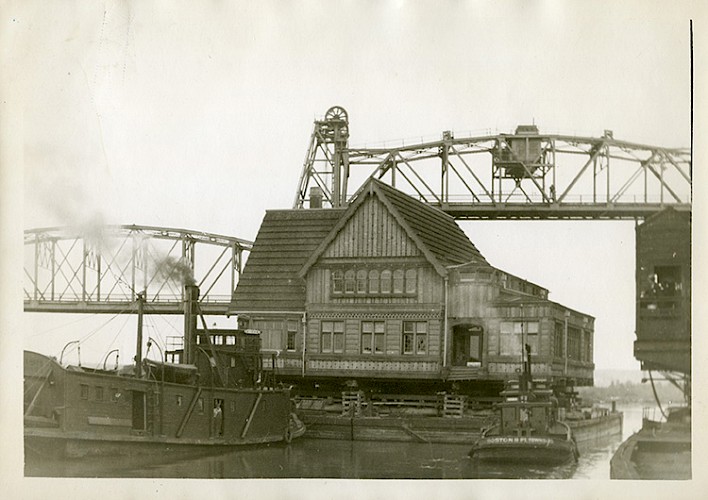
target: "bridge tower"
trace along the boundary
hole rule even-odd
[[[304,208],[304,203],[308,196],[312,208],[318,208],[324,200],[330,207],[337,208],[346,204],[346,198],[349,173],[349,161],[347,152],[349,135],[348,113],[342,106],[332,106],[325,114],[324,119],[315,122],[303,168],[295,201],[295,208]]]

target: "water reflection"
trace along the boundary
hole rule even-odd
[[[579,463],[546,468],[515,464],[481,464],[467,457],[471,445],[430,444],[395,442],[361,442],[307,439],[300,439],[289,445],[281,444],[241,449],[225,454],[186,458],[169,462],[152,460],[140,463],[132,457],[124,461],[108,459],[86,461],[38,462],[27,462],[25,472],[29,476],[98,477],[215,478],[300,478],[425,479],[608,479],[610,458],[622,440],[619,435],[604,441],[581,444]],[[641,425],[641,408],[626,408],[625,412],[623,435],[628,436]]]

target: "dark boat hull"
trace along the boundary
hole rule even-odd
[[[469,453],[472,458],[479,461],[488,462],[562,464],[577,460],[578,454],[575,441],[551,437],[517,436],[492,436],[481,438]]]
[[[206,439],[173,439],[154,437],[99,436],[79,433],[63,433],[56,430],[44,429],[25,429],[24,443],[26,456],[31,459],[54,458],[81,458],[103,456],[122,456],[176,454],[185,455],[227,452],[236,447],[269,443],[280,442],[284,440],[282,435],[274,435],[236,442],[227,442],[222,440]]]

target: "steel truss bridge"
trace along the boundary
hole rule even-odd
[[[611,131],[606,131],[598,138],[541,134],[535,126],[519,126],[513,134],[487,135],[461,138],[448,131],[435,140],[373,148],[349,147],[349,118],[343,107],[331,107],[322,119],[315,122],[293,206],[344,207],[354,194],[348,187],[362,185],[367,178],[375,177],[461,219],[639,219],[669,206],[682,211],[691,211],[691,155],[688,149],[670,149],[615,140]],[[200,287],[202,313],[226,315],[252,242],[233,237],[180,229],[131,225],[45,228],[25,231],[24,292],[25,312],[132,313],[138,292],[146,291],[146,314],[183,314],[184,284],[193,282]]]
[[[348,187],[361,185],[366,178],[374,177],[441,209],[457,219],[641,219],[668,206],[683,211],[691,211],[692,159],[690,149],[674,149],[638,144],[614,139],[612,131],[605,130],[600,138],[540,133],[536,126],[519,126],[513,134],[503,134],[459,137],[447,130],[439,139],[372,148],[349,147],[349,122],[347,112],[336,105],[328,110],[324,118],[315,122],[294,202],[294,209],[310,206],[343,207],[354,194]]]
[[[145,313],[162,314],[182,314],[184,310],[184,284],[198,284],[201,290],[200,307],[204,314],[225,315],[232,300],[233,294],[247,254],[252,248],[252,242],[238,238],[183,229],[130,225],[46,228],[27,230],[24,234],[24,310],[30,312],[124,313],[134,313],[137,294],[146,290]]]

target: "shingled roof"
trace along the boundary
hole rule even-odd
[[[308,258],[345,212],[341,209],[305,209],[301,210],[279,210],[267,211],[234,294],[233,313],[239,313],[263,311],[304,311],[304,282],[298,276],[298,272]]]

